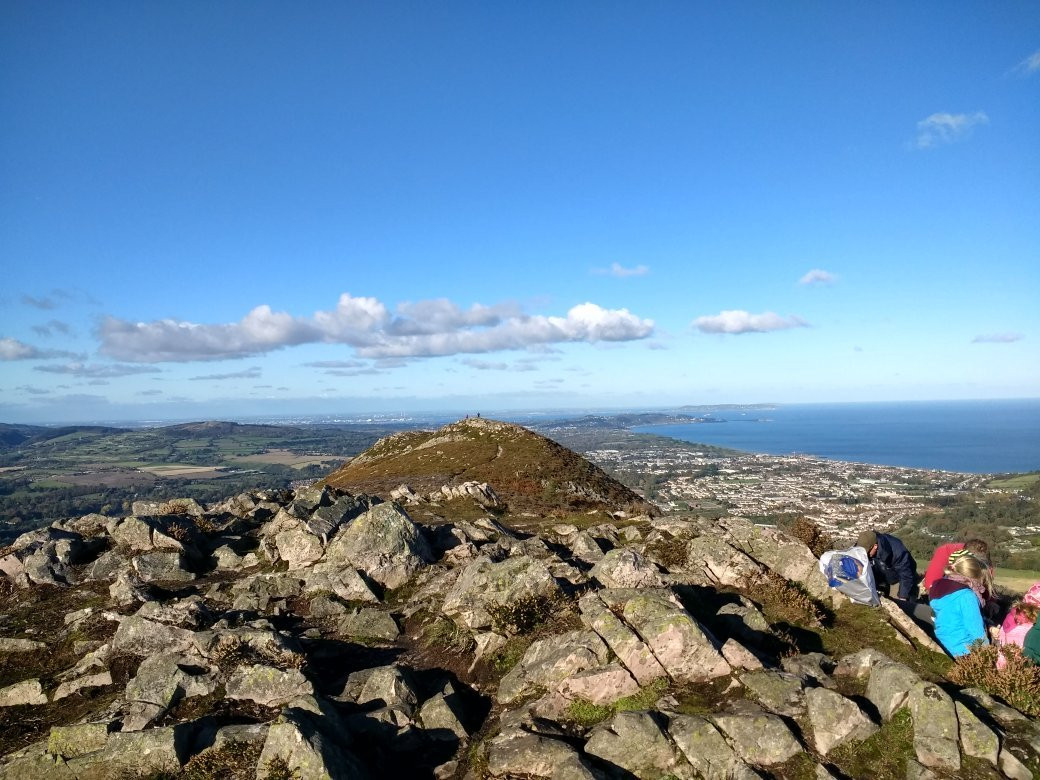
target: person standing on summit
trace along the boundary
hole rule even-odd
[[[892,589],[898,588],[896,599],[913,603],[917,598],[917,587],[918,581],[916,561],[901,541],[894,536],[869,530],[861,533],[858,538],[857,545],[865,549],[870,559],[875,580],[879,591],[883,593],[882,587],[887,586],[890,596]]]

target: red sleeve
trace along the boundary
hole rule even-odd
[[[923,585],[926,591],[930,590],[935,581],[942,577],[950,555],[954,552],[964,548],[964,543],[955,542],[941,545],[937,548],[926,570],[923,581]]]

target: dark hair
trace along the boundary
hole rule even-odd
[[[989,545],[983,540],[975,538],[974,539],[970,539],[965,542],[965,549],[976,555],[984,558],[986,563],[990,563]]]

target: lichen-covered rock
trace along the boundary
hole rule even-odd
[[[108,723],[86,723],[67,726],[55,726],[51,728],[47,744],[47,751],[53,755],[68,759],[88,754],[103,748],[107,742],[109,730]]]
[[[192,646],[195,636],[192,631],[168,625],[134,615],[122,618],[111,643],[112,651],[144,656],[162,653],[182,652]]]
[[[604,665],[609,655],[608,649],[598,635],[590,631],[573,631],[534,642],[525,653],[521,660],[501,681],[497,696],[499,703],[509,703],[539,688],[552,690],[569,677],[584,670]]]
[[[755,780],[761,777],[738,756],[715,726],[703,718],[689,715],[669,714],[668,734],[698,775],[706,780]]]
[[[113,680],[110,672],[104,671],[99,673],[80,676],[62,683],[56,688],[52,696],[52,701],[58,701],[82,690],[90,688],[105,687],[113,684]]]
[[[138,555],[131,559],[133,570],[141,580],[148,583],[155,582],[186,582],[194,580],[196,575],[185,568],[185,562],[181,553],[174,551],[156,550]]]
[[[692,577],[692,581],[698,584],[713,586],[739,587],[764,574],[765,568],[754,561],[741,551],[731,546],[718,536],[713,534],[704,534],[693,539],[687,544],[685,569]]]
[[[524,599],[554,599],[561,596],[561,592],[554,578],[543,563],[529,556],[511,557],[497,563],[483,555],[465,567],[444,598],[442,611],[457,623],[476,630],[492,628],[494,621],[490,610],[517,603]]]
[[[492,777],[523,777],[556,778],[560,768],[569,767],[576,763],[582,767],[579,755],[576,750],[564,741],[520,730],[513,730],[503,733],[493,739],[490,744],[488,754],[488,771]]]
[[[173,727],[157,728],[131,732],[115,732],[109,735],[102,749],[67,760],[66,765],[77,780],[121,780],[126,777],[149,777],[158,775],[163,772],[178,772],[182,763],[178,747],[189,743],[196,728],[194,724],[188,723]]]
[[[950,696],[935,684],[919,681],[912,688],[908,697],[908,704],[914,725],[914,747],[917,758],[924,766],[957,772],[961,766],[959,746],[959,727],[955,705]]]
[[[768,671],[748,672],[741,676],[740,680],[753,696],[758,701],[768,710],[780,715],[795,717],[802,715],[806,709],[804,686],[800,678],[784,672]]]
[[[269,665],[256,664],[248,666],[240,666],[232,673],[226,685],[226,697],[230,699],[250,700],[267,707],[277,707],[288,703],[302,696],[314,695],[313,686],[298,669],[283,670]]]
[[[660,664],[672,679],[686,681],[703,681],[730,674],[731,668],[710,637],[689,613],[676,603],[667,591],[615,589],[605,589],[599,592],[600,597],[611,610],[620,610],[623,621],[642,638]]]
[[[123,723],[123,731],[134,731],[142,729],[166,712],[179,699],[210,694],[218,687],[214,671],[196,671],[205,667],[205,662],[201,659],[175,654],[160,654],[146,657],[140,665],[135,676],[127,685],[125,695],[127,710]]]
[[[619,712],[609,720],[595,727],[585,747],[585,752],[610,763],[640,778],[657,778],[689,771],[686,760],[678,754],[662,728],[666,721],[662,714],[649,712]]]
[[[593,567],[589,574],[607,588],[658,588],[664,586],[664,579],[657,565],[632,548],[619,548],[608,551]]]
[[[395,589],[404,584],[433,558],[426,541],[417,527],[403,510],[391,503],[377,505],[355,518],[345,529],[341,529],[329,544],[324,557],[325,562],[336,564],[349,564],[364,572],[367,577],[388,589]]]
[[[367,780],[368,775],[357,760],[342,746],[342,739],[338,740],[322,731],[313,713],[297,709],[289,709],[270,725],[257,768],[257,780],[267,777],[273,762],[278,761],[294,780]]]
[[[14,638],[0,637],[0,653],[21,653],[37,651],[46,647],[45,643],[22,638]]]
[[[339,619],[337,623],[337,631],[339,635],[386,641],[392,641],[400,635],[400,629],[391,615],[384,611],[373,608],[361,608]]]
[[[440,692],[426,700],[419,709],[418,718],[425,731],[435,739],[453,738],[460,740],[466,739],[468,735],[456,707],[452,703],[457,697]]]
[[[399,667],[392,665],[365,670],[362,674],[348,678],[347,689],[360,682],[355,697],[356,704],[364,705],[376,702],[403,711],[409,718],[413,716],[418,702],[418,697],[410,681]],[[344,690],[344,695],[348,695],[348,690]]]
[[[919,676],[904,664],[890,661],[881,661],[871,668],[866,693],[867,698],[876,706],[884,722],[889,721],[895,712],[906,704],[910,692],[920,680]]]
[[[961,749],[965,755],[985,760],[994,766],[998,765],[1000,742],[998,735],[978,718],[970,709],[960,702],[956,702],[956,711],[959,727],[959,733]]]
[[[836,692],[823,688],[811,688],[806,691],[805,696],[809,720],[812,728],[813,742],[820,754],[825,755],[838,746],[850,740],[863,740],[877,732],[879,727],[869,719],[856,703]]]
[[[641,686],[668,675],[648,646],[616,615],[607,606],[597,594],[593,592],[585,595],[579,601],[582,622],[598,634]]]
[[[748,710],[716,715],[711,718],[720,731],[725,735],[735,751],[745,762],[758,766],[772,766],[786,761],[802,751],[802,746],[783,720],[774,715],[748,708]]]

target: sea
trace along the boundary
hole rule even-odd
[[[971,473],[1008,473],[1040,470],[1040,399],[998,400],[777,405],[769,408],[740,408],[694,413],[706,422],[641,426],[633,430],[689,441],[766,454],[806,454],[834,460]]]

